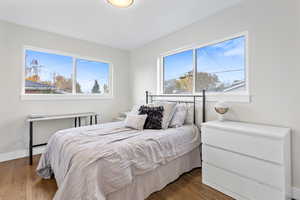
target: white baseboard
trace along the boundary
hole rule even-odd
[[[27,149],[22,149],[24,150],[18,150],[11,152],[4,153],[0,153],[0,162],[1,162],[17,159],[21,158],[28,157],[29,153]],[[37,147],[33,149],[33,155],[35,155],[43,153],[45,149],[45,147]]]
[[[294,187],[293,188],[293,198],[297,200],[300,200],[300,188]]]

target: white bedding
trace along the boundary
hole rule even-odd
[[[119,190],[131,184],[136,176],[144,174],[153,170],[191,151],[200,145],[200,135],[198,129],[192,125],[188,125],[178,128],[174,128],[163,130],[150,130],[138,131],[126,128],[123,122],[117,122],[99,125],[59,131],[51,137],[48,143],[46,152],[42,155],[37,170],[38,174],[44,178],[50,178],[54,172],[59,189],[53,199],[59,200],[63,199],[66,200],[70,199],[79,200],[83,199],[88,200],[105,200],[108,195]]]

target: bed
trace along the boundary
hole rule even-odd
[[[54,174],[58,186],[58,190],[54,198],[56,200],[121,200],[142,200],[148,197],[152,193],[161,189],[184,173],[201,166],[200,147],[200,133],[198,128],[195,123],[189,124],[176,128],[170,128],[163,130],[151,130],[151,129],[140,131],[124,127],[124,122],[114,122],[91,126],[61,130],[54,134],[49,140],[46,151],[41,158],[37,170],[38,175],[46,179],[51,178]],[[153,99],[155,95],[150,96],[147,92],[146,100]],[[192,95],[194,106],[195,110],[196,97]],[[203,96],[203,103],[205,100],[205,92]]]

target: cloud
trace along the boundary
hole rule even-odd
[[[244,50],[243,47],[239,46],[239,47],[234,48],[228,51],[224,52],[224,56],[240,56],[244,54]]]

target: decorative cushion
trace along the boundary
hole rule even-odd
[[[141,115],[127,114],[125,121],[125,127],[127,127],[139,130],[143,130],[145,122],[147,118],[147,115]]]
[[[162,124],[162,129],[167,129],[169,126],[171,120],[174,114],[176,106],[176,103],[174,102],[155,102],[154,105],[157,106],[162,106],[164,108]]]
[[[174,114],[170,123],[169,127],[175,128],[180,127],[184,124],[187,114],[187,105],[185,104],[177,104],[175,110]]]
[[[147,118],[144,127],[144,129],[162,129],[162,124],[164,108],[163,106],[153,107],[145,106],[141,106],[139,110],[139,114],[142,115],[147,115]]]
[[[148,103],[150,104],[137,104],[133,105],[133,106],[130,112],[128,113],[133,114],[134,114],[138,115],[139,113],[139,111],[140,107],[144,105],[144,106],[153,107],[154,107],[154,104],[152,103]]]

